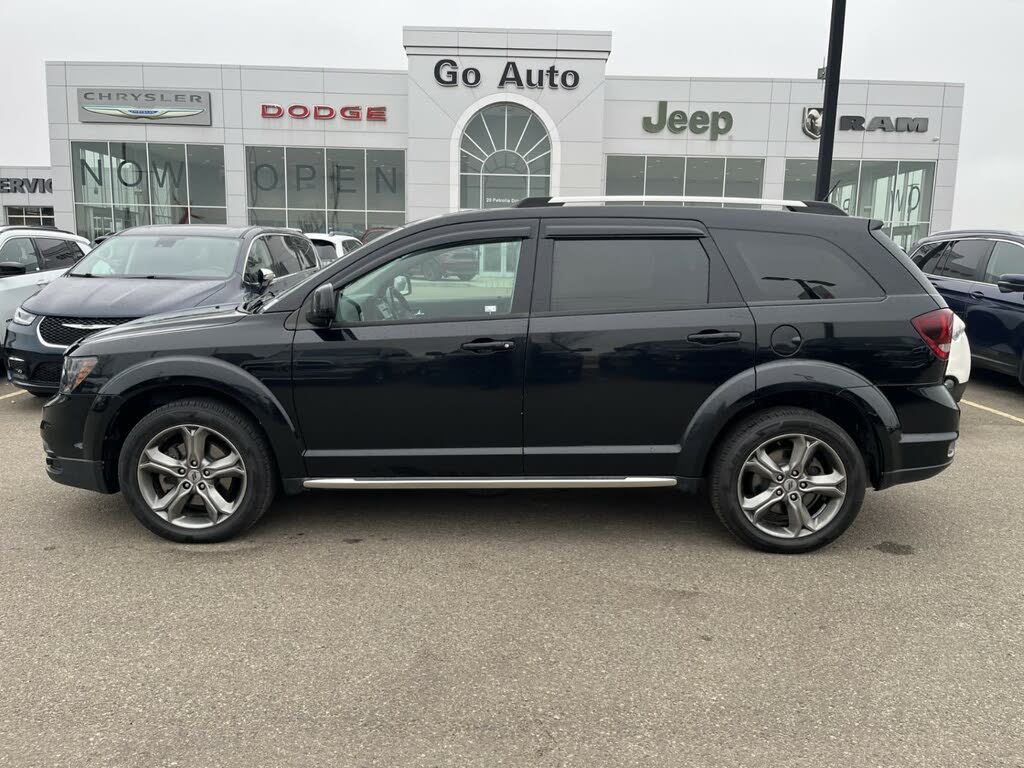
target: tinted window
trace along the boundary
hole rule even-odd
[[[611,239],[607,240],[561,240],[554,243],[551,296],[551,310],[556,312],[652,310],[705,304],[708,298],[709,266],[708,258],[698,240]]]
[[[69,275],[91,275],[97,277],[145,277],[195,279],[226,279],[235,272],[240,242],[236,238],[183,235],[134,235],[125,233],[106,240],[75,266]]]
[[[319,255],[321,262],[326,263],[330,261],[335,260],[338,256],[337,250],[333,243],[329,241],[319,240],[312,240],[313,243]]]
[[[991,241],[981,240],[964,240],[952,243],[946,253],[946,257],[935,274],[962,279],[971,280],[977,279],[978,267],[992,245]]]
[[[287,238],[289,244],[296,253],[301,270],[315,268],[317,265],[317,258],[312,244],[305,238],[291,236]]]
[[[1013,243],[999,241],[994,244],[987,268],[984,280],[989,283],[997,283],[1001,275],[1012,274],[1024,274],[1024,246]]]
[[[362,243],[355,239],[343,241],[342,246],[344,253],[346,254],[350,253],[354,250],[362,245]]]
[[[266,269],[273,270],[273,260],[267,242],[267,238],[261,237],[253,241],[252,245],[249,252],[247,264],[245,270],[245,278],[251,281],[255,281],[257,273],[261,269]]]
[[[34,249],[30,238],[15,238],[9,240],[0,247],[0,262],[6,262],[24,265],[27,272],[35,272],[40,270]]]
[[[882,297],[883,292],[862,267],[846,253],[830,242],[814,236],[783,233],[774,233],[740,230],[715,230],[714,237],[734,266],[734,272],[748,301],[781,301],[868,298]]]
[[[36,238],[36,244],[41,256],[44,270],[69,268],[82,256],[82,252],[73,241],[51,238]]]
[[[280,277],[298,272],[303,269],[299,261],[299,255],[286,237],[282,235],[274,235],[265,238],[269,247],[272,259],[272,264],[271,268],[276,277]]]
[[[933,274],[947,244],[946,242],[940,242],[938,243],[932,243],[922,246],[914,256],[913,260],[920,269],[927,274]]]

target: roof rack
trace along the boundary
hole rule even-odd
[[[572,196],[528,197],[521,200],[515,207],[522,208],[572,205],[581,204],[624,203],[678,203],[755,205],[781,207],[794,212],[808,212],[832,215],[847,215],[842,209],[828,202],[779,199],[735,197],[647,195],[598,195],[596,196]]]
[[[0,226],[0,232],[4,232],[14,230],[42,230],[50,232],[55,232],[65,234],[74,235],[75,233],[60,228],[52,225],[13,225],[9,224]]]

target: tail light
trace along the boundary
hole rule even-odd
[[[911,322],[922,338],[939,359],[944,360],[948,359],[952,342],[954,314],[952,310],[947,307],[934,310],[913,318]]]

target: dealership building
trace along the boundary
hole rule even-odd
[[[407,71],[180,64],[47,62],[46,73],[51,168],[0,168],[0,203],[6,223],[50,223],[93,237],[139,224],[201,222],[285,225],[309,231],[336,230],[358,234],[368,227],[393,225],[461,209],[507,206],[528,195],[687,195],[810,199],[813,195],[824,84],[819,80],[618,76],[606,70],[613,37],[607,32],[406,27]],[[841,85],[830,199],[852,214],[880,219],[901,245],[951,225],[964,87],[961,83],[846,80]]]

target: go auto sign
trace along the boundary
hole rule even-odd
[[[336,107],[329,105],[316,105],[294,104],[286,106],[264,102],[261,106],[261,117],[272,119],[280,118],[285,115],[297,119],[331,120],[338,119],[352,121],[386,121],[386,106],[369,106],[353,105]]]

